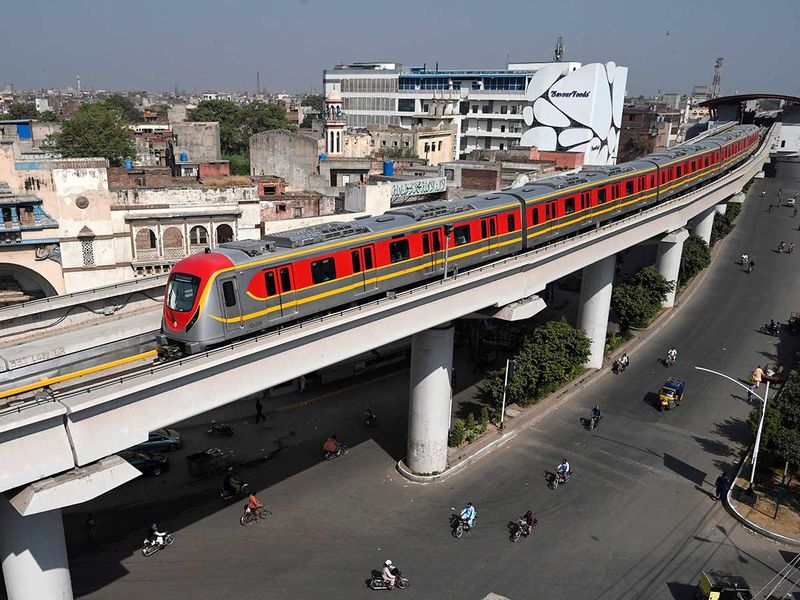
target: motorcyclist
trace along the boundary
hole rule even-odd
[[[561,460],[561,464],[557,467],[556,471],[557,475],[564,481],[566,480],[569,474],[570,470],[570,466],[566,458]]]
[[[471,502],[468,502],[464,509],[461,511],[460,518],[466,522],[471,529],[474,525],[475,519],[477,515],[477,511]]]
[[[741,263],[744,267],[745,266],[747,265],[749,261],[749,256],[746,252],[742,254],[741,259]]]
[[[628,353],[623,353],[622,357],[620,359],[620,363],[623,368],[623,369],[628,367],[629,363],[629,358],[627,354]]]
[[[794,249],[794,242],[790,242],[786,251],[788,253],[792,253]]]
[[[762,190],[761,192],[761,196],[762,198],[766,196],[766,190]]]
[[[158,544],[160,546],[164,547],[164,539],[167,535],[166,532],[161,532],[158,527],[154,522],[148,530],[146,537],[146,541],[152,545]]]
[[[532,511],[528,510],[519,520],[520,526],[522,527],[524,535],[528,535],[532,532],[533,527],[536,523],[536,520],[533,516]]]
[[[377,416],[373,409],[367,407],[363,413],[364,420],[367,425],[370,426],[374,424],[377,418]]]
[[[785,249],[786,245],[784,241],[781,241],[778,246],[778,253],[783,253],[784,249]]]
[[[323,452],[330,453],[338,454],[340,450],[340,446],[335,434],[329,436],[322,447]]]
[[[391,589],[396,585],[397,576],[395,573],[397,569],[393,565],[392,561],[387,559],[384,564],[382,571],[382,578],[385,584]]]
[[[770,319],[770,322],[768,326],[768,331],[773,334],[778,332],[779,328],[774,319]]]
[[[603,413],[598,404],[592,410],[590,416],[590,418],[594,420],[596,425],[603,416]]]
[[[671,347],[667,354],[667,358],[669,363],[673,364],[676,362],[677,358],[677,350],[673,347]]]
[[[236,493],[242,486],[242,482],[238,479],[233,476],[233,467],[229,467],[226,472],[226,474],[223,483],[223,490],[232,495]]]

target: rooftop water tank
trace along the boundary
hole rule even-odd
[[[125,169],[130,170],[132,169],[133,165],[132,160],[128,159],[125,159],[123,164]]]
[[[188,158],[187,153],[183,152],[180,155],[180,161],[183,162],[187,162],[188,160]]]
[[[319,156],[319,160],[322,161],[327,160],[327,155],[325,154],[320,154]]]
[[[393,161],[389,160],[385,160],[383,163],[383,176],[393,176],[394,172],[394,165]]]

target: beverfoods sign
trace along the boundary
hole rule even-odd
[[[561,92],[554,90],[550,90],[550,98],[587,98],[591,95],[589,90],[579,91],[575,90],[568,92]]]

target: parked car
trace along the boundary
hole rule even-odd
[[[133,451],[154,452],[175,451],[183,446],[183,441],[179,432],[170,428],[164,428],[149,433],[149,439],[129,449]]]
[[[166,456],[158,454],[151,454],[139,451],[134,451],[128,450],[119,453],[119,456],[128,462],[143,473],[150,475],[158,476],[169,468],[169,461]]]

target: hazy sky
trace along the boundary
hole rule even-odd
[[[610,61],[629,67],[628,93],[688,92],[694,84],[711,84],[715,56],[724,56],[722,93],[758,91],[800,94],[800,0],[492,0],[285,0],[156,0],[7,0],[0,21],[0,87],[10,81],[18,89],[73,86],[78,72],[84,88],[172,90],[175,84],[186,90],[256,90],[256,71],[260,69],[262,89],[273,91],[304,91],[321,88],[322,70],[341,62],[385,60],[414,65],[439,63],[440,68],[503,68],[509,55],[512,61],[550,60],[557,35],[565,37],[566,59],[585,63]]]

